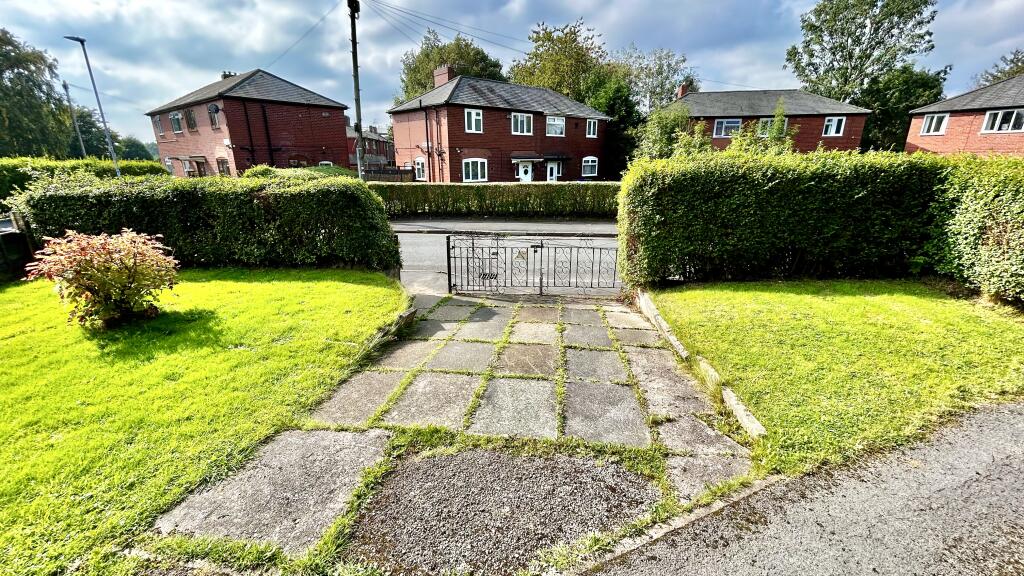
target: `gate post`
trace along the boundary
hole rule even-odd
[[[451,256],[451,235],[446,235],[446,253],[448,294],[451,294],[453,286],[452,283]]]

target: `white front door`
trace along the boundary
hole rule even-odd
[[[533,164],[530,162],[517,162],[517,176],[520,182],[531,182],[533,179]]]
[[[547,181],[557,181],[558,177],[559,167],[559,162],[547,162]]]

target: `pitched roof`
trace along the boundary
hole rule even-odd
[[[685,105],[692,117],[714,117],[731,116],[740,117],[761,116],[765,117],[773,115],[779,98],[783,100],[786,116],[840,114],[868,114],[870,110],[795,89],[785,90],[753,90],[702,92],[691,92],[669,105],[672,106]]]
[[[212,83],[147,112],[147,116],[226,96],[238,98],[302,104],[347,109],[346,105],[323,96],[260,69],[256,69],[229,77]]]
[[[386,133],[374,132],[370,130],[363,130],[363,139],[370,139],[388,142],[391,142]],[[349,138],[355,138],[357,134],[355,128],[350,125],[346,126],[346,136]]]
[[[1024,106],[1024,74],[1022,74],[978,89],[919,108],[912,110],[910,114],[922,114],[922,113],[988,109]]]
[[[604,119],[609,120],[608,116],[594,109],[547,88],[538,87],[466,76],[459,76],[446,83],[392,108],[388,113],[407,112],[440,105],[450,104],[538,112],[546,115]]]

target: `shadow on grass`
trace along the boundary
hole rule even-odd
[[[336,281],[359,285],[382,287],[389,287],[394,281],[382,272],[356,268],[326,267],[312,267],[310,268],[194,268],[182,270],[179,277],[181,282],[195,283],[214,282],[218,281],[266,283],[281,282],[319,282]]]
[[[658,288],[667,292],[679,292],[698,289],[740,294],[782,294],[828,298],[895,296],[906,296],[931,299],[946,299],[970,296],[958,294],[947,285],[931,279],[807,279],[798,280],[727,281],[694,283],[668,282]]]
[[[215,347],[223,347],[223,332],[220,326],[220,320],[215,311],[204,309],[192,309],[183,311],[161,311],[157,317],[149,320],[141,319],[116,328],[105,330],[86,330],[87,338],[95,343],[103,355],[113,360],[125,360],[148,361],[159,355],[174,353],[182,350]]]

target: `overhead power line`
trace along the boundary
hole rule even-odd
[[[384,7],[388,8],[392,11],[400,12],[414,18],[420,19],[448,29],[460,34],[510,50],[525,55],[527,52],[487,38],[469,32],[443,23],[431,17],[422,16],[400,7],[378,0],[372,0],[372,2]]]
[[[421,16],[428,17],[454,24],[461,27],[479,31],[487,34],[512,40],[532,45],[532,41],[521,38],[492,31],[445,18],[425,12],[411,8],[403,7],[404,10]],[[383,4],[394,5],[389,4],[383,0],[377,0]]]
[[[271,61],[266,67],[268,69],[275,65],[278,61],[286,55],[296,46],[300,43],[311,33],[322,24],[331,13],[341,4],[343,0],[339,0],[329,9],[311,26],[287,48]]]
[[[404,30],[397,25],[380,9],[370,2],[366,4],[384,21],[415,45],[419,43]],[[411,26],[409,29],[412,30]]]

